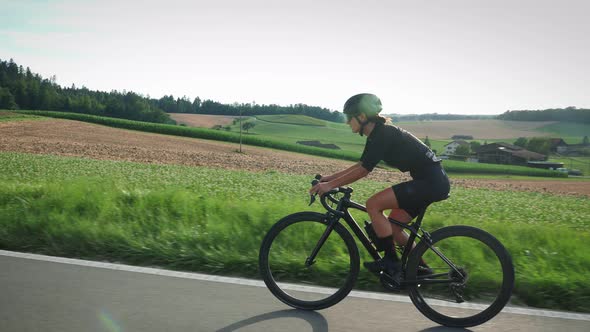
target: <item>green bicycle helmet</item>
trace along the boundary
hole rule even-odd
[[[364,113],[369,119],[377,116],[382,110],[382,104],[380,100],[376,95],[368,93],[362,93],[353,96],[348,99],[344,105],[344,109],[343,111],[346,115],[352,117]]]
[[[375,119],[382,110],[382,104],[380,99],[376,95],[368,93],[361,93],[351,97],[346,101],[344,105],[343,112],[347,117],[347,121],[350,121],[354,116],[361,126],[359,133],[363,137],[363,129],[365,125]],[[367,118],[367,121],[361,122],[357,115],[365,114]]]

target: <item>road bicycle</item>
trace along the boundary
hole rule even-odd
[[[501,311],[510,299],[514,283],[514,268],[510,254],[496,238],[487,232],[474,227],[460,225],[444,227],[430,233],[421,227],[426,208],[424,208],[413,222],[405,224],[389,218],[390,222],[403,228],[410,234],[406,246],[398,246],[403,267],[401,280],[393,280],[381,271],[378,276],[382,284],[388,291],[407,292],[416,308],[429,319],[444,326],[455,327],[467,327],[479,325],[491,319]],[[366,213],[366,207],[351,200],[353,189],[349,187],[338,187],[320,196],[320,201],[327,213],[301,212],[286,216],[273,225],[262,241],[259,256],[259,269],[267,287],[279,300],[292,307],[307,310],[319,310],[335,305],[347,296],[355,284],[360,272],[360,256],[358,247],[350,231],[355,235],[369,255],[368,259],[380,260],[381,256],[376,246],[376,236],[370,223],[365,221],[364,232],[348,210],[359,210]],[[426,263],[430,270],[421,269],[422,262]],[[310,206],[315,200],[315,196],[311,196]]]

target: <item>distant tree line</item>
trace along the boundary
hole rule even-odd
[[[113,91],[109,92],[93,91],[84,87],[78,88],[74,85],[68,88],[64,88],[57,84],[55,76],[46,79],[37,74],[32,73],[30,69],[16,64],[12,59],[5,61],[0,60],[0,109],[23,109],[44,110],[81,113],[142,121],[162,123],[175,123],[167,113],[183,113],[231,115],[299,114],[306,115],[329,121],[344,122],[344,116],[338,112],[333,112],[324,108],[299,104],[287,106],[247,104],[236,104],[228,105],[209,100],[202,101],[198,97],[191,101],[188,97],[175,98],[171,95],[156,99],[150,98],[131,92],[125,92]]]
[[[412,114],[408,115],[398,114],[387,114],[392,120],[392,122],[426,121],[443,120],[466,120],[489,119],[494,119],[516,121],[558,121],[567,122],[590,123],[590,109],[580,109],[573,106],[562,109],[530,110],[511,110],[499,115],[467,115],[431,113],[427,114]]]
[[[489,119],[493,119],[496,115],[470,115],[448,114],[429,113],[427,114],[411,114],[407,115],[403,114],[390,114],[384,115],[391,118],[393,122],[399,122],[422,121],[445,120],[468,120]]]
[[[498,119],[516,121],[560,121],[567,122],[590,123],[590,109],[580,109],[572,106],[564,109],[527,110],[521,110],[507,111],[497,117]]]
[[[269,105],[261,105],[254,103],[244,103],[224,104],[210,100],[201,101],[197,96],[192,102],[187,97],[179,98],[175,100],[173,96],[165,96],[158,100],[153,100],[159,108],[168,113],[186,113],[236,116],[241,114],[245,116],[254,115],[293,114],[299,114],[334,122],[344,122],[345,118],[342,113],[319,107],[302,104],[298,104],[286,106],[281,106],[273,104]]]

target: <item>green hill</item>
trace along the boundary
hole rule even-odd
[[[297,125],[316,126],[325,127],[326,125],[326,121],[311,117],[303,115],[281,114],[279,115],[262,115],[254,116],[259,120],[272,123],[292,124]]]
[[[564,139],[568,144],[577,144],[581,143],[583,136],[590,136],[590,124],[577,123],[565,122],[559,122],[551,124],[539,128],[539,131],[554,134],[555,137],[559,137]]]
[[[344,151],[356,153],[360,155],[365,143],[365,139],[351,132],[349,126],[345,124],[328,122],[301,115],[269,115],[265,116],[257,116],[249,121],[256,123],[254,127],[250,129],[248,135],[252,135],[271,140],[294,144],[298,141],[316,140],[326,144],[335,144]],[[237,124],[231,127],[232,132],[239,132],[239,125]]]

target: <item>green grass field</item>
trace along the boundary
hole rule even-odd
[[[558,137],[562,138],[569,144],[580,144],[584,136],[590,136],[590,125],[586,124],[578,123],[564,123],[561,122],[552,124],[539,128],[539,131],[551,133]]]
[[[300,115],[286,114],[279,115],[258,115],[254,117],[257,119],[266,122],[275,123],[290,124],[301,125],[314,126],[325,127],[327,122],[327,121],[322,120],[307,116]]]
[[[0,238],[0,249],[121,262],[141,265],[257,278],[258,249],[263,236],[273,223],[286,214],[306,210],[321,211],[318,204],[307,208],[309,182],[312,175],[302,176],[274,172],[258,173],[181,166],[145,164],[11,153],[0,153]],[[590,284],[586,281],[590,268],[590,253],[585,249],[590,238],[590,199],[534,193],[453,188],[451,199],[432,205],[423,223],[430,231],[446,225],[465,224],[483,228],[498,237],[510,251],[516,267],[515,302],[539,307],[590,312]],[[354,199],[362,203],[373,193],[391,184],[360,180],[355,186]],[[380,290],[378,280],[363,270],[356,285],[360,289]],[[362,215],[355,214],[358,220],[364,220]]]
[[[34,115],[30,115],[17,113],[6,111],[0,110],[0,122],[14,121],[27,120],[42,120],[47,118],[39,117]]]
[[[337,144],[343,151],[354,153],[360,155],[364,147],[365,139],[351,132],[349,127],[345,124],[324,121],[322,126],[318,125],[314,126],[302,126],[301,123],[310,122],[311,117],[290,115],[277,118],[279,116],[258,116],[250,121],[255,123],[255,127],[249,130],[249,134],[264,137],[265,139],[281,141],[281,142],[294,144],[298,141],[317,140],[323,143]],[[239,132],[239,125],[233,125],[232,131]],[[267,121],[270,117],[273,121]]]

